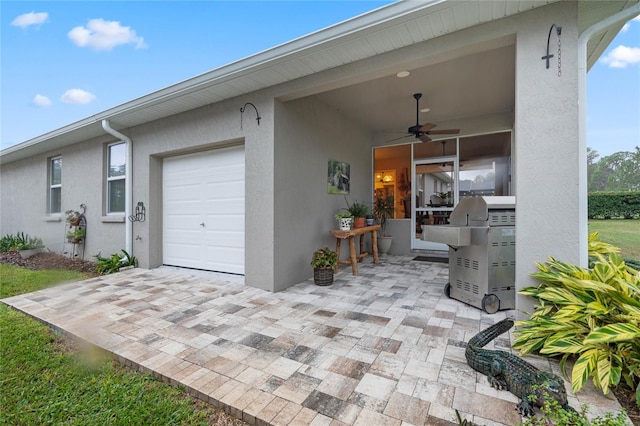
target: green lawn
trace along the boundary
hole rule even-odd
[[[60,283],[82,280],[86,277],[81,273],[73,271],[60,270],[40,271],[35,271],[24,268],[20,268],[4,264],[0,264],[0,298],[10,297],[16,295],[35,291]]]
[[[91,351],[78,351],[68,340],[44,325],[5,305],[0,303],[0,425],[123,425],[198,425],[231,424],[209,406],[186,395],[185,392],[162,383],[150,376],[141,374],[121,366],[95,349]],[[84,276],[56,271],[36,271],[0,264],[0,290],[2,297],[34,290]]]
[[[612,219],[610,220],[589,220],[588,226],[589,228],[589,233],[599,232],[599,240],[605,242],[609,243],[621,249],[621,257],[640,260],[640,220],[618,219]]]

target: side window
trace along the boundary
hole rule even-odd
[[[48,214],[56,214],[61,213],[61,201],[62,179],[61,180],[62,172],[62,157],[55,157],[49,159],[49,192],[48,197],[49,201],[48,210]]]
[[[107,148],[107,201],[107,214],[116,213],[124,213],[125,209],[125,173],[126,169],[125,152],[125,143],[110,144]]]

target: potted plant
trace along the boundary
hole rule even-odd
[[[40,238],[35,237],[31,237],[23,232],[18,232],[14,240],[14,246],[16,250],[18,250],[20,255],[22,259],[26,259],[45,250],[43,242]]]
[[[374,225],[375,221],[375,218],[372,212],[371,211],[366,215],[365,220],[365,222],[366,226],[370,226]]]
[[[392,237],[387,234],[387,220],[393,217],[395,211],[394,200],[393,196],[390,195],[385,197],[377,197],[374,204],[374,214],[379,224],[382,226],[378,238],[378,251],[383,255],[387,253],[392,243]]]
[[[314,269],[314,284],[321,286],[326,286],[333,283],[334,270],[338,263],[337,253],[325,246],[324,248],[318,249],[314,252],[310,264]]]
[[[71,226],[78,226],[80,223],[82,214],[78,211],[72,210],[67,210],[66,212],[65,210],[66,219],[67,223]]]
[[[350,205],[347,203],[349,214],[350,212],[354,219],[354,228],[361,228],[365,226],[365,218],[369,212],[369,209],[367,205],[356,200]]]
[[[85,231],[84,227],[77,227],[77,228],[69,230],[66,235],[67,239],[68,242],[76,244],[77,243],[81,242],[85,235]]]
[[[336,213],[335,218],[338,220],[339,224],[339,229],[342,230],[350,230],[353,219],[353,217],[350,212],[346,211],[343,211]]]

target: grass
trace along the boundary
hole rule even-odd
[[[5,264],[0,264],[0,298],[4,298],[35,291],[51,286],[55,284],[80,280],[86,278],[84,274],[78,272],[62,270],[35,271],[24,268],[21,268]]]
[[[183,391],[160,382],[149,375],[144,375],[119,365],[108,357],[93,350],[92,356],[81,355],[77,347],[70,347],[71,341],[29,317],[0,303],[0,425],[41,425],[45,424],[92,425],[211,425],[216,415],[208,405],[187,396]],[[0,286],[2,297],[34,290],[83,276],[55,271],[34,271],[8,265],[0,265]]]
[[[613,245],[620,248],[622,257],[631,259],[640,260],[640,220],[614,219],[609,220],[589,220],[588,225],[589,229],[589,233],[599,232],[599,240]]]

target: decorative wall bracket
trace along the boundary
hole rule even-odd
[[[242,120],[243,114],[245,110],[248,105],[252,106],[256,112],[257,117],[256,119],[259,127],[261,118],[260,116],[256,106],[253,104],[249,102],[245,104],[244,107],[240,108],[241,116],[241,130],[242,128]]]
[[[558,39],[558,74],[560,77],[561,71],[561,64],[560,60],[561,52],[561,43],[560,38],[562,31],[562,27],[555,24],[555,23],[551,25],[549,30],[547,44],[546,55],[541,58],[542,60],[546,60],[546,69],[550,69],[550,59],[554,57],[554,55],[550,53],[550,37],[554,27],[556,28],[556,32]]]

